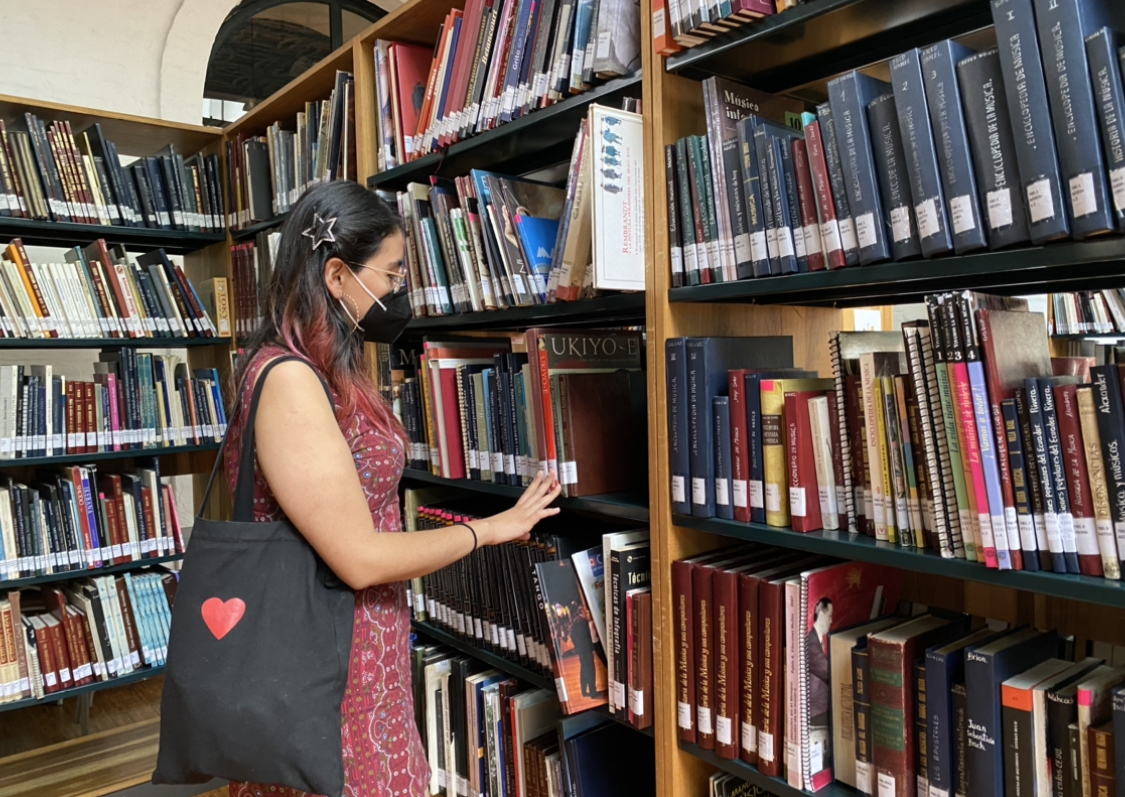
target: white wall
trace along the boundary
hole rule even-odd
[[[0,73],[0,93],[198,124],[208,59],[217,30],[237,0],[0,0],[0,20],[8,46],[4,66]]]

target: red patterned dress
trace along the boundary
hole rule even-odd
[[[409,651],[410,615],[404,582],[366,588],[356,592],[353,639],[349,667],[348,682],[342,706],[342,734],[346,797],[422,797],[428,792],[428,767],[414,719]],[[339,423],[351,450],[377,532],[401,532],[397,487],[404,467],[404,453],[400,442],[379,432],[370,420],[357,412]],[[283,514],[255,460],[255,522],[279,520]],[[288,787],[231,782],[230,797],[301,797],[302,793]],[[262,366],[275,357],[290,353],[278,347],[268,347],[256,354],[248,369],[245,395],[249,396]],[[250,405],[247,399],[232,422],[227,450],[238,452]],[[226,457],[226,474],[232,494],[237,479],[238,457]]]

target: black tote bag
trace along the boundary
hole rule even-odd
[[[289,786],[309,793],[339,797],[344,789],[341,731],[341,705],[346,687],[353,629],[354,591],[338,580],[290,521],[253,522],[255,455],[253,427],[259,398],[267,373],[278,363],[299,358],[286,355],[263,367],[253,392],[243,439],[232,523],[196,517],[174,605],[161,708],[159,754],[153,784],[203,783],[214,777],[238,781]],[[225,437],[198,514],[205,513],[215,476],[223,460]]]

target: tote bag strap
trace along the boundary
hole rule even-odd
[[[322,375],[303,358],[295,355],[282,355],[268,362],[258,374],[252,394],[250,407],[243,430],[242,450],[240,454],[238,477],[234,497],[233,518],[234,522],[253,522],[254,468],[254,424],[260,396],[269,371],[278,364],[288,361],[297,361],[305,363],[316,373],[324,388],[330,404],[334,404],[329,386]],[[223,462],[223,457],[231,432],[231,425],[222,441],[197,514],[201,517],[206,513],[216,476]],[[245,393],[241,388],[230,417],[235,418]]]

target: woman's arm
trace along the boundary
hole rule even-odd
[[[355,589],[423,576],[456,561],[473,551],[473,535],[466,527],[458,526],[407,534],[377,534],[349,448],[339,428],[318,376],[301,362],[283,362],[271,370],[263,387],[255,425],[258,464],[282,510],[339,578]],[[472,523],[482,546],[526,537],[538,521],[559,511],[546,507],[560,493],[558,484],[540,477],[529,486],[512,510]]]

